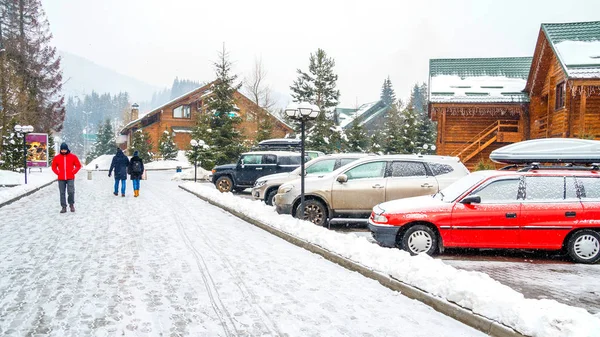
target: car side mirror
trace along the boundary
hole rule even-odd
[[[477,195],[471,195],[462,199],[460,202],[463,204],[481,203],[481,197]]]
[[[348,179],[347,175],[343,174],[339,175],[336,179],[337,182],[341,183],[345,183],[349,180]]]

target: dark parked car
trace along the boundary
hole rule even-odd
[[[212,170],[212,181],[220,192],[226,192],[235,191],[240,192],[247,188],[252,187],[257,179],[264,176],[278,173],[289,172],[300,166],[301,160],[301,156],[299,152],[275,151],[261,151],[253,152],[243,153],[236,164],[229,164],[217,166]]]

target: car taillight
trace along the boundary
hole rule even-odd
[[[213,170],[211,171],[213,174],[217,172],[216,171],[215,169],[211,169]]]

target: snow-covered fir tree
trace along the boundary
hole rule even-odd
[[[53,159],[56,154],[55,145],[54,136],[52,132],[49,132],[48,135],[48,142],[47,146],[48,156],[48,164],[49,166]]]
[[[382,152],[386,154],[394,154],[407,153],[405,149],[407,142],[405,138],[406,132],[403,132],[406,126],[401,112],[402,106],[401,104],[397,102],[388,109],[386,116],[382,138]]]
[[[171,134],[168,130],[165,130],[161,136],[159,143],[159,152],[164,160],[174,160],[177,156],[178,150],[173,138]]]
[[[143,161],[145,163],[151,162],[154,155],[152,151],[152,141],[150,135],[146,132],[141,129],[137,129],[133,134],[132,141],[128,150],[129,154],[133,154],[133,152],[137,150],[139,152],[139,156]]]
[[[396,97],[389,75],[384,81],[383,85],[382,86],[380,99],[388,106],[390,106],[396,102]]]
[[[326,52],[319,48],[316,53],[310,55],[308,73],[299,69],[297,70],[298,76],[290,88],[295,102],[308,102],[317,105],[321,111],[316,121],[307,123],[307,146],[313,150],[322,151],[326,153],[341,152],[345,145],[345,138],[342,133],[338,132],[335,127],[334,122],[333,109],[337,106],[340,93],[336,86],[338,76],[334,73],[333,69],[335,65],[334,59],[327,56]]]
[[[411,154],[420,153],[422,152],[422,147],[417,142],[420,122],[418,114],[412,108],[408,107],[401,111],[401,123],[397,133],[395,134],[398,139],[397,153]]]
[[[210,127],[212,131],[212,138],[204,140],[210,148],[211,156],[215,164],[219,165],[234,162],[245,149],[243,142],[243,137],[236,127],[241,123],[241,118],[237,115],[234,97],[234,93],[241,87],[241,83],[235,83],[238,76],[232,73],[230,60],[224,46],[219,53],[219,60],[214,62],[215,72],[217,77],[211,87],[212,95],[208,98],[207,111],[211,116]]]
[[[19,171],[24,167],[23,158],[23,139],[22,135],[13,131],[17,121],[13,120],[8,123],[6,132],[3,134],[1,139],[2,143],[2,151],[0,154],[0,160],[4,163],[0,164],[0,170]]]
[[[192,139],[199,141],[203,141],[208,145],[213,136],[213,131],[210,126],[212,117],[211,114],[205,113],[201,113],[197,115],[196,125],[192,132]],[[196,160],[201,167],[207,170],[211,170],[215,165],[213,154],[210,148],[200,147],[196,149],[192,148],[190,144],[186,152],[186,156],[189,162],[192,163]]]
[[[368,152],[370,149],[370,140],[365,128],[361,125],[359,120],[356,117],[353,121],[350,129],[346,131],[347,143],[347,148],[348,152]]]
[[[86,157],[86,162],[89,162],[94,159],[102,155],[114,154],[116,150],[115,136],[111,122],[107,119],[104,123],[100,125],[97,136],[96,141],[93,146],[93,151]]]
[[[426,154],[435,154],[435,150],[431,147],[436,144],[437,130],[435,123],[429,118],[427,110],[427,85],[424,83],[420,85],[414,84],[409,103],[409,107],[413,110],[417,117],[416,127],[418,130],[416,133],[416,137],[414,141],[416,147],[421,150],[419,152]]]

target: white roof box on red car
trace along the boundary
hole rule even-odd
[[[600,163],[600,141],[588,140],[572,138],[547,138],[524,141],[508,145],[491,152],[490,158],[493,162],[510,164],[549,163],[595,164]]]

